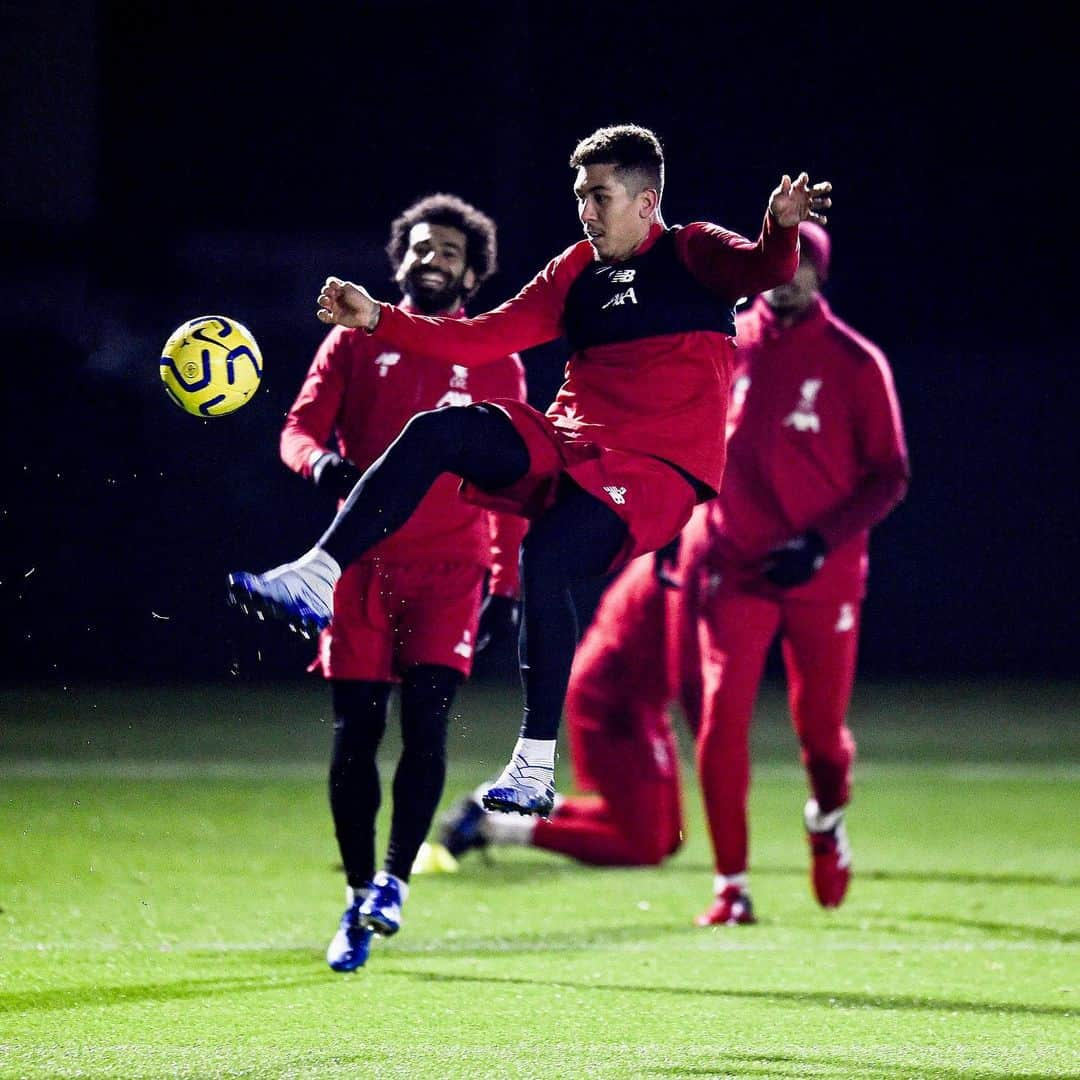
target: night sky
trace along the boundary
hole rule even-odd
[[[3,260],[3,321],[9,343],[2,585],[6,678],[225,676],[232,668],[291,676],[308,655],[300,643],[255,642],[222,606],[224,571],[238,565],[259,569],[295,556],[323,530],[327,506],[277,461],[277,431],[323,332],[313,315],[317,287],[330,272],[365,282],[378,297],[395,298],[382,251],[389,220],[420,194],[452,190],[493,214],[500,227],[500,269],[473,306],[494,306],[579,235],[566,160],[575,142],[601,123],[636,122],[655,128],[667,148],[665,211],[668,224],[707,219],[755,236],[771,189],[785,171],[834,182],[834,267],[827,294],[837,313],[883,347],[894,367],[915,473],[908,500],[874,533],[862,670],[886,675],[1075,674],[1076,452],[1071,262],[1075,182],[1062,160],[1075,137],[1075,61],[1062,28],[1015,15],[1006,21],[899,9],[845,18],[810,7],[696,11],[678,4],[344,4],[319,19],[308,6],[220,4],[75,4],[9,5],[3,15],[2,219],[15,251]],[[234,315],[256,331],[267,363],[264,389],[236,416],[206,424],[178,412],[157,384],[157,349],[180,321],[212,311]],[[531,401],[548,404],[566,355],[558,344],[527,354]]]

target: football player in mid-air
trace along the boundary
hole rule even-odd
[[[715,419],[726,411],[734,353],[734,306],[740,297],[790,281],[798,261],[798,223],[823,219],[832,185],[785,175],[770,196],[761,233],[754,242],[710,223],[666,228],[660,212],[664,164],[660,143],[648,129],[623,125],[600,129],[580,142],[571,156],[578,215],[586,237],[552,260],[519,294],[490,313],[464,320],[432,318],[374,301],[364,289],[336,278],[328,279],[318,300],[321,320],[359,330],[384,347],[434,353],[467,368],[566,335],[571,349],[564,385],[545,414],[511,398],[420,413],[358,481],[328,530],[302,558],[262,574],[239,572],[230,575],[230,596],[249,610],[320,628],[333,617],[333,591],[341,571],[406,522],[436,477],[447,471],[465,479],[468,496],[487,506],[524,515],[533,521],[522,547],[523,626],[520,632],[525,716],[510,762],[483,797],[486,808],[545,815],[553,808],[556,737],[576,643],[576,619],[569,586],[577,578],[599,576],[673,540],[699,502],[715,496],[725,462],[723,432]]]
[[[458,685],[469,674],[480,631],[482,639],[517,624],[518,548],[527,523],[522,518],[486,511],[460,498],[455,477],[437,478],[405,525],[349,564],[334,587],[334,622],[322,633],[314,663],[331,685],[335,736],[329,775],[330,804],[347,883],[347,907],[326,955],[333,970],[350,971],[365,963],[373,933],[393,934],[399,927],[411,869],[444,788],[448,716]],[[334,327],[320,346],[281,433],[283,462],[335,499],[342,499],[418,410],[461,406],[486,397],[525,399],[524,371],[520,359],[512,354],[474,370],[420,349],[389,350],[361,330]],[[462,319],[465,303],[496,267],[496,229],[490,218],[456,196],[438,193],[411,205],[392,224],[387,251],[403,296],[401,311]],[[381,795],[376,753],[386,727],[388,704],[394,685],[399,686],[402,749],[393,783],[393,807],[386,861],[376,873],[374,828]],[[481,617],[481,586],[490,567],[488,591]]]

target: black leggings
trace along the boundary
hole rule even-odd
[[[444,788],[446,768],[446,737],[449,712],[462,675],[453,669],[434,665],[418,665],[404,674],[401,687],[402,750],[393,781],[393,804],[389,842],[384,869],[407,882],[415,856],[429,829]],[[348,884],[358,889],[371,880],[375,869],[375,824],[382,796],[376,756],[386,725],[391,683],[337,680],[331,682],[334,712],[334,741],[329,776],[329,795],[335,830]]]
[[[534,521],[522,546],[521,563],[524,606],[519,649],[525,704],[522,736],[538,739],[556,738],[577,638],[577,620],[570,588],[574,581],[604,574],[625,543],[628,528],[613,510],[564,475],[555,504]],[[440,473],[453,472],[484,490],[497,490],[523,478],[531,465],[526,445],[505,414],[495,406],[475,405],[440,409],[415,415],[387,450],[362,476],[319,544],[344,567],[404,524]]]
[[[521,736],[536,739],[556,739],[578,636],[577,616],[570,586],[576,581],[604,574],[627,540],[627,526],[613,511],[564,475],[556,503],[533,523],[523,542],[521,554],[521,576],[524,605],[519,642],[519,656],[525,705]]]
[[[319,543],[343,568],[405,524],[437,478],[446,471],[455,474],[486,490],[495,490],[512,484],[528,472],[530,462],[526,445],[502,410],[484,404],[445,408],[416,414],[384,453],[364,472]]]

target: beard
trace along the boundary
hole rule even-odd
[[[806,308],[810,299],[798,290],[785,286],[779,286],[762,294],[767,305],[778,315],[792,315],[800,312]]]
[[[464,299],[463,275],[456,277],[446,277],[444,283],[434,287],[422,281],[422,275],[432,273],[431,269],[416,267],[407,274],[402,284],[403,292],[412,305],[425,315],[429,315],[461,306]]]

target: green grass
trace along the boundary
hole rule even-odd
[[[433,1077],[1059,1077],[1079,1075],[1080,808],[1076,686],[861,686],[852,712],[861,758],[850,825],[858,874],[847,902],[835,913],[819,910],[809,894],[800,815],[804,786],[778,692],[765,693],[757,721],[752,815],[756,927],[696,930],[691,919],[710,900],[711,866],[697,790],[687,769],[688,843],[666,866],[653,870],[594,870],[530,849],[500,849],[490,863],[472,855],[457,875],[415,878],[402,934],[376,945],[367,969],[344,978],[328,971],[322,954],[341,910],[342,886],[325,798],[324,773],[330,738],[324,687],[303,682],[295,687],[8,689],[0,702],[0,1076],[235,1077],[384,1076]],[[500,765],[513,737],[514,687],[472,685],[463,692],[453,733],[448,802]],[[390,738],[384,757],[389,771],[397,744]]]

